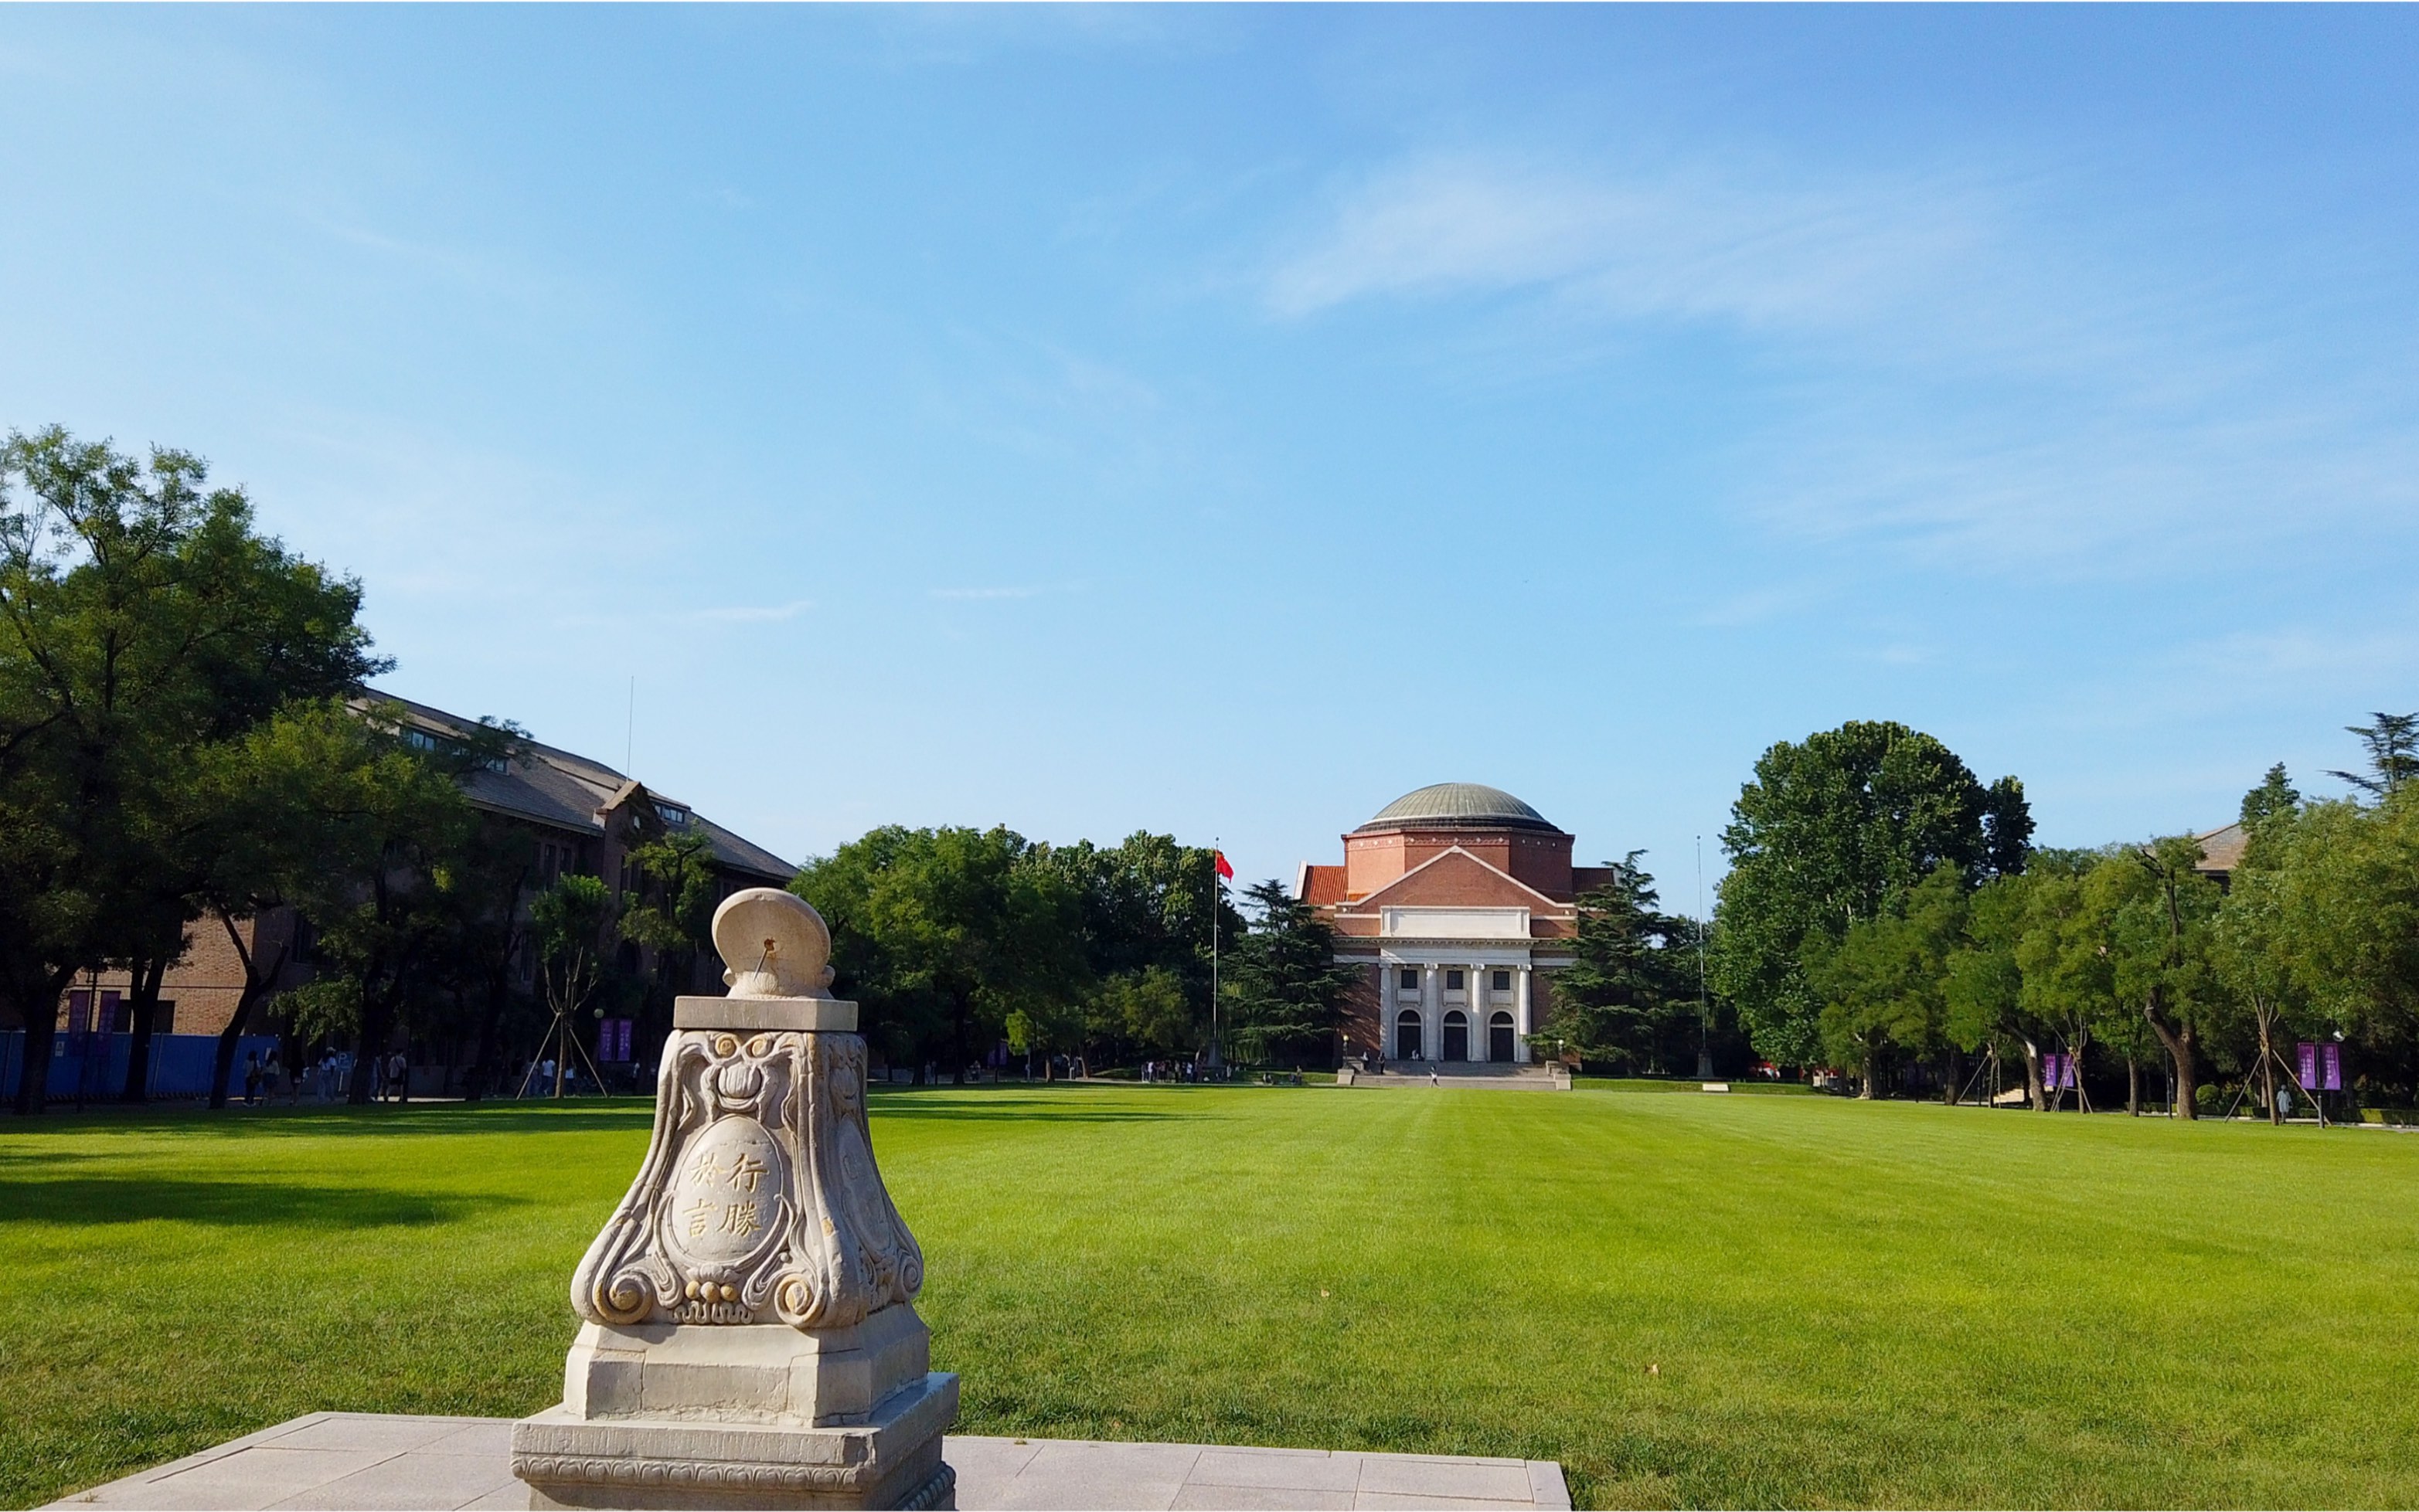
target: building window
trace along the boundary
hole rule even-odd
[[[676,829],[686,828],[690,817],[688,811],[675,805],[660,802],[656,804],[656,812],[668,827]]]
[[[154,1032],[164,1035],[174,1032],[176,1004],[174,1000],[162,999],[156,1003],[154,1025]]]
[[[1497,970],[1492,973],[1492,988],[1496,991],[1510,991],[1512,987],[1512,973],[1508,970]]]
[[[1399,970],[1398,985],[1402,991],[1417,991],[1420,985],[1419,971],[1417,968],[1404,968]]]
[[[1446,973],[1445,986],[1447,990],[1463,990],[1465,986],[1465,973],[1459,970],[1449,970]]]

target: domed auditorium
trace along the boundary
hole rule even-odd
[[[1441,1070],[1486,1066],[1500,1071],[1545,1058],[1532,1053],[1531,1037],[1545,1018],[1551,974],[1569,964],[1578,895],[1609,879],[1608,869],[1573,866],[1574,838],[1512,794],[1479,784],[1444,782],[1410,792],[1344,836],[1343,864],[1303,864],[1296,890],[1335,930],[1338,962],[1360,968],[1363,979],[1349,1004],[1341,1052],[1347,1062],[1418,1063]]]

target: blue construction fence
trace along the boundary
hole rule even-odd
[[[52,1102],[73,1102],[81,1094],[85,1102],[112,1102],[122,1092],[133,1041],[131,1033],[55,1032],[47,1092]],[[148,1072],[148,1095],[155,1098],[204,1097],[208,1093],[215,1061],[217,1035],[154,1034]],[[0,1098],[14,1099],[23,1080],[26,1037],[23,1030],[0,1032]],[[246,1059],[256,1053],[264,1062],[281,1043],[276,1035],[247,1035],[240,1039],[230,1080],[230,1095],[240,1098]]]

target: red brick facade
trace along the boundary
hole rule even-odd
[[[1576,931],[1576,895],[1604,880],[1604,869],[1573,866],[1574,839],[1510,795],[1474,785],[1447,784],[1409,794],[1344,838],[1344,863],[1303,866],[1299,892],[1336,930],[1338,962],[1363,968],[1362,985],[1349,1004],[1342,1051],[1348,1058],[1373,1052],[1387,1061],[1533,1061],[1530,1037],[1546,1016],[1550,974],[1569,962],[1566,942]]]

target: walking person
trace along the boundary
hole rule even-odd
[[[400,1103],[408,1099],[408,1063],[403,1051],[397,1049],[389,1058],[387,1081],[392,1100]]]
[[[263,1075],[262,1067],[258,1051],[249,1053],[245,1074],[245,1088],[244,1100],[247,1107],[258,1106]]]

